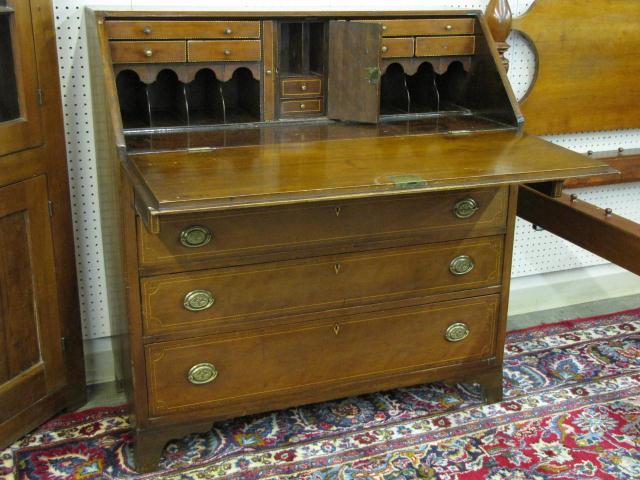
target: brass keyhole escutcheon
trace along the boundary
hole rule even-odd
[[[455,204],[454,208],[454,212],[455,216],[461,219],[466,219],[471,217],[479,210],[479,206],[476,200],[470,197],[459,201]]]
[[[341,207],[337,206],[339,207],[335,207],[335,213],[336,217],[339,217],[341,213]]]
[[[336,274],[340,274],[339,273],[341,269],[341,264],[339,263],[335,263],[334,265],[334,269]]]
[[[201,247],[209,243],[212,237],[210,230],[203,226],[195,225],[186,228],[180,232],[180,242],[184,247],[194,248]]]
[[[470,328],[465,323],[460,322],[452,324],[448,327],[445,333],[445,337],[447,341],[454,342],[458,342],[464,340],[468,336],[470,332]]]
[[[212,382],[218,376],[218,372],[214,365],[210,363],[200,363],[191,367],[187,375],[187,378],[189,382],[195,385],[203,385]]]
[[[454,258],[450,263],[449,268],[451,273],[459,276],[467,274],[472,271],[475,266],[473,259],[467,255],[461,255]]]
[[[336,336],[338,335],[340,330],[340,326],[337,324],[336,323],[333,327],[333,331]]]
[[[185,309],[189,311],[196,312],[204,311],[208,309],[215,303],[215,299],[212,293],[208,290],[201,289],[197,289],[190,292],[185,295],[183,304]]]

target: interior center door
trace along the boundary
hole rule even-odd
[[[381,25],[377,23],[364,22],[330,21],[329,26],[328,112],[329,118],[347,121],[354,121],[368,123],[377,123],[379,116],[380,104],[380,88],[381,72],[380,68],[381,48]]]
[[[38,85],[30,7],[29,0],[0,0],[0,156],[42,144],[42,130],[40,112],[38,101]]]

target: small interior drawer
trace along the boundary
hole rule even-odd
[[[152,335],[223,325],[246,328],[250,319],[277,318],[304,313],[318,312],[345,307],[427,296],[439,293],[495,286],[501,283],[503,244],[502,235],[469,240],[429,244],[412,247],[394,248],[283,262],[148,277],[141,279],[141,289],[145,334]]]
[[[285,98],[290,97],[317,96],[322,94],[322,81],[318,78],[311,77],[307,78],[287,78],[281,80],[281,97]]]
[[[281,102],[280,111],[283,114],[302,114],[321,113],[323,109],[322,99],[289,100]]]
[[[449,35],[474,34],[474,18],[446,18],[444,19],[413,19],[375,20],[364,20],[368,22],[375,22],[382,25],[382,37],[397,37],[416,36],[439,35]]]
[[[188,58],[189,62],[224,61],[259,61],[261,58],[261,42],[258,40],[233,40],[229,41],[219,40],[204,41],[196,40],[187,41],[188,45]]]
[[[439,37],[420,37],[416,38],[415,56],[419,57],[440,56],[461,55],[472,55],[475,51],[475,36],[441,36]]]
[[[414,54],[414,38],[386,38],[382,40],[381,53],[381,57],[385,58],[412,57]]]
[[[253,400],[264,401],[275,396],[311,390],[333,384],[338,385],[386,376],[423,371],[428,368],[488,359],[495,355],[497,317],[499,297],[495,295],[465,300],[363,314],[329,318],[322,322],[303,324],[265,331],[150,344],[145,347],[146,367],[151,415],[159,416],[188,411],[202,412],[211,409],[239,414]]]
[[[184,41],[115,41],[117,42],[110,42],[111,57],[114,64],[125,63],[153,63],[186,62],[186,50]]]
[[[105,23],[106,33],[110,39],[179,39],[220,38],[260,38],[260,21],[200,21],[196,20],[190,21],[168,20],[110,20]]]

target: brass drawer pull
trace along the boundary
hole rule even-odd
[[[215,299],[211,291],[201,289],[197,289],[190,292],[185,295],[183,304],[185,309],[194,312],[198,312],[203,311],[208,309],[215,303]]]
[[[388,51],[388,47],[383,45],[381,48],[381,52],[383,53],[387,53]]]
[[[224,33],[227,35],[231,35],[232,33],[232,29],[228,27],[226,29],[225,27]]]
[[[209,243],[212,237],[210,230],[203,226],[195,225],[186,228],[180,232],[180,242],[184,247],[194,248],[201,247]]]
[[[472,271],[475,266],[475,264],[472,258],[466,255],[460,255],[455,258],[450,262],[449,269],[452,274],[461,276],[467,274]]]
[[[303,84],[300,85],[300,90],[302,91],[306,91],[308,87],[307,86],[307,85],[303,83]]]
[[[471,217],[479,210],[479,206],[476,200],[470,197],[459,201],[455,204],[454,208],[454,212],[455,216],[462,219],[466,219]]]
[[[449,24],[445,26],[445,30],[450,31],[453,29],[453,26]]]
[[[302,103],[299,105],[299,109],[302,111],[306,109],[306,105],[303,103]]]
[[[230,49],[225,49],[223,53],[224,53],[225,56],[230,56],[232,52],[231,51]]]
[[[200,363],[191,367],[187,375],[187,378],[189,382],[195,385],[200,385],[207,384],[215,380],[218,375],[218,372],[214,365],[210,363]]]
[[[149,26],[145,26],[142,31],[143,31],[144,34],[149,35],[152,33],[152,28]]]
[[[153,50],[151,49],[147,49],[144,51],[144,55],[147,57],[152,57],[153,55]]]
[[[468,336],[470,332],[470,328],[464,323],[459,322],[453,324],[448,327],[445,333],[445,337],[447,341],[454,342],[458,342],[464,340]]]

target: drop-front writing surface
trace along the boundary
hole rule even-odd
[[[522,118],[485,22],[480,12],[370,12],[258,13],[89,11],[94,102],[109,120],[109,129],[96,129],[110,149],[100,161],[120,183],[104,182],[100,189],[120,201],[117,211],[103,214],[103,229],[116,231],[112,267],[123,257],[122,290],[109,292],[113,299],[126,292],[127,317],[122,319],[124,364],[131,367],[123,374],[132,405],[136,436],[136,466],[141,472],[155,469],[165,442],[225,418],[435,380],[479,382],[489,402],[502,397],[502,363],[518,184],[611,171],[605,165],[522,133]]]

